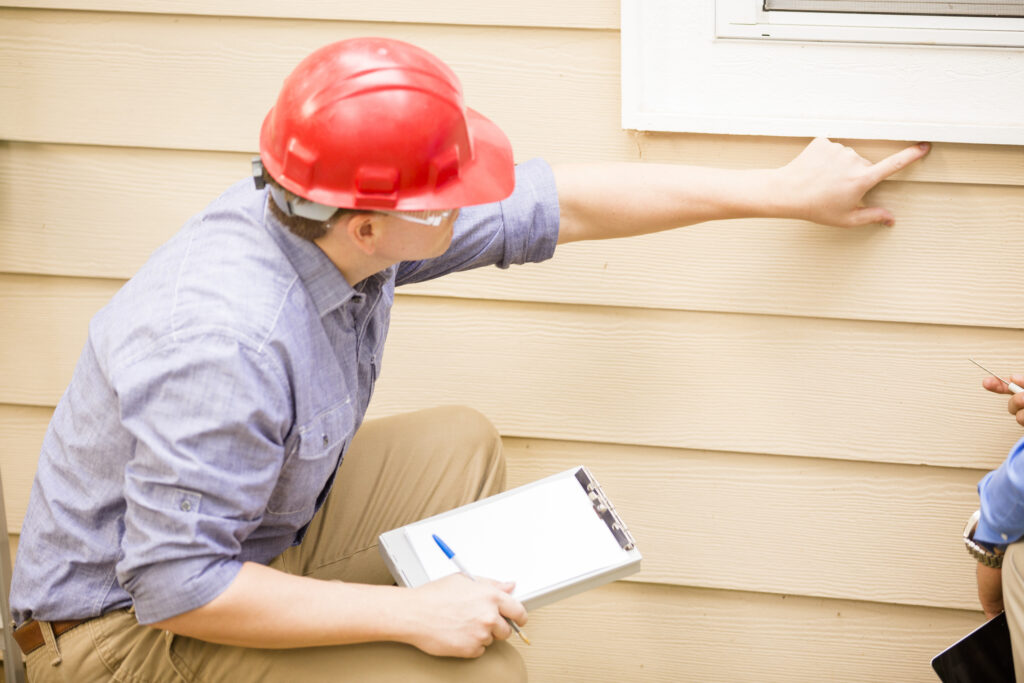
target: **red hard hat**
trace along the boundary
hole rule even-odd
[[[420,210],[445,209],[497,201],[511,194],[514,184],[513,156],[509,140],[493,122],[465,106],[459,79],[443,62],[425,50],[404,42],[381,38],[359,38],[329,44],[306,57],[286,79],[277,100],[262,124],[259,149],[264,167],[278,183],[298,196],[328,206],[359,209]]]

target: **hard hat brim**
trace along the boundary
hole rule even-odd
[[[492,121],[475,110],[467,108],[467,117],[473,148],[473,159],[460,169],[459,177],[450,181],[435,192],[433,198],[436,205],[422,207],[428,209],[458,208],[464,206],[496,202],[507,198],[514,191],[515,177],[512,146],[504,132]]]

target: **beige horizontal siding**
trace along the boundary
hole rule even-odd
[[[975,484],[984,471],[801,458],[506,438],[510,485],[519,485],[583,463],[591,468],[632,530],[644,555],[643,570],[632,581],[966,609],[976,609],[972,562],[957,537],[963,521],[976,506]],[[0,405],[0,456],[10,533],[20,530],[42,438],[52,410],[46,408]]]
[[[623,241],[569,245],[552,262],[503,272],[490,268],[408,288],[399,299],[372,416],[444,403],[470,404],[488,413],[504,434],[512,484],[522,483],[583,462],[593,469],[637,536],[645,561],[641,574],[533,613],[525,655],[534,681],[933,681],[929,658],[979,624],[970,560],[958,539],[964,517],[977,505],[976,481],[1000,462],[1021,431],[1004,412],[1005,399],[984,393],[970,356],[1003,373],[1024,368],[1024,316],[1014,294],[1024,282],[999,260],[1023,251],[1024,157],[1016,147],[939,144],[927,158],[874,191],[868,201],[894,209],[897,227],[843,232],[789,221],[735,221]],[[807,140],[635,132],[621,130],[618,3],[491,4],[449,0],[440,3],[204,2],[194,0],[22,0],[0,10],[0,359],[0,455],[12,548],[16,546],[43,433],[80,352],[89,318],[167,237],[225,187],[246,175],[261,121],[287,72],[314,47],[356,35],[384,35],[413,41],[442,56],[463,79],[468,103],[491,117],[508,133],[519,159],[670,162],[745,168],[780,166],[796,155]],[[853,141],[854,148],[875,161],[899,149],[901,142]]]
[[[0,403],[0,470],[3,480],[3,493],[8,530],[12,537],[21,530],[37,465],[40,448],[53,410],[46,407],[12,405]]]
[[[184,14],[362,21],[395,21],[404,23],[516,26],[591,28],[617,29],[619,25],[619,3],[612,1],[559,0],[556,4],[539,0],[522,0],[512,3],[483,3],[472,0],[449,0],[425,3],[418,0],[389,0],[385,2],[337,2],[333,0],[291,0],[284,2],[269,0],[250,0],[244,3],[231,0],[9,0],[5,4],[12,7],[118,11],[172,14]]]
[[[906,607],[847,601],[618,582],[532,612],[528,629],[533,644],[527,649],[514,641],[525,657],[532,682],[619,683],[638,680],[671,683],[719,681],[746,681],[796,683],[803,681],[935,681],[928,664],[930,658],[981,623],[980,612]],[[17,535],[9,535],[13,555],[16,551]]]
[[[473,270],[407,289],[435,295],[638,307],[1019,328],[1024,327],[1024,307],[1019,305],[1019,292],[1024,290],[1024,274],[1010,271],[992,278],[993,253],[1024,254],[1024,187],[992,186],[955,186],[943,183],[889,182],[874,192],[869,201],[892,209],[897,226],[842,230],[794,221],[744,220],[713,222],[636,238],[562,245],[552,261],[506,273],[491,269]]]
[[[635,239],[565,245],[551,262],[506,273],[488,268],[434,281],[405,291],[450,296],[628,306],[1015,327],[1024,327],[1024,308],[1016,305],[1017,292],[1024,288],[1024,274],[1008,269],[998,278],[991,277],[992,253],[1024,253],[1024,231],[1017,229],[1024,212],[1024,187],[988,185],[957,187],[946,183],[891,182],[877,191],[872,200],[895,210],[899,227],[844,231],[790,221],[747,220],[712,223]],[[247,175],[250,156],[241,154],[22,143],[0,144],[0,192],[10,200],[0,203],[0,271],[126,278],[135,272],[153,250],[226,187]]]
[[[511,138],[519,160],[541,155],[554,160],[652,160],[740,167],[778,166],[792,158],[806,141],[755,137],[643,134],[620,130],[619,33],[610,31],[351,22],[333,22],[19,9],[0,9],[0,89],[7,105],[0,109],[0,139],[145,147],[254,152],[260,123],[274,100],[282,79],[308,51],[335,40],[362,35],[382,35],[409,40],[429,49],[449,62],[462,79],[468,104],[493,118]],[[937,145],[927,162],[902,173],[901,179],[1024,185],[1024,162],[1011,146]],[[857,142],[857,148],[876,160],[902,147],[898,142]]]
[[[0,271],[102,277],[130,278],[153,250],[169,238],[189,218],[230,185],[249,173],[251,154],[198,152],[0,142],[0,267]]]
[[[670,683],[736,681],[764,683],[874,682],[878,681],[933,682],[937,679],[929,664],[931,658],[982,622],[980,613],[915,608],[784,596],[679,588],[618,582],[534,612],[527,628],[534,645],[529,648],[516,644],[527,660],[532,682],[620,683],[631,681]]]
[[[429,402],[467,402],[489,413],[507,435],[904,463],[988,468],[1000,463],[1021,429],[1004,411],[1005,400],[981,389],[982,373],[967,361],[968,357],[997,358],[999,368],[1024,368],[1024,331],[778,317],[400,297],[392,325],[392,337],[374,404],[378,414],[409,410]]]
[[[489,414],[505,435],[977,468],[997,466],[1020,429],[1002,410],[1003,399],[980,389],[981,372],[966,360],[971,356],[1000,368],[1024,368],[1024,331],[780,317],[602,308],[399,296],[372,413],[386,414],[444,402],[469,403]],[[85,340],[88,319],[120,287],[121,281],[0,275],[0,302],[8,322],[0,331],[0,403],[53,406],[62,394]]]
[[[807,139],[754,136],[718,135],[646,132],[632,132],[636,146],[637,160],[665,163],[691,163],[733,168],[761,168],[782,166],[797,155],[807,143]],[[941,143],[933,145],[926,159],[892,177],[898,180],[930,182],[1024,185],[1024,157],[1016,146],[976,145]],[[837,139],[843,143],[849,145],[868,160],[876,162],[902,149],[906,143],[888,141],[850,140]]]
[[[593,158],[600,152],[623,154],[633,145],[626,134],[608,140],[608,123],[618,126],[618,32],[612,31],[350,22],[335,22],[9,9],[0,11],[0,86],[9,104],[0,111],[0,138],[8,139],[212,150],[250,151],[256,148],[260,123],[275,99],[282,80],[300,60],[316,47],[347,37],[380,35],[407,40],[430,50],[449,63],[462,80],[469,105],[487,112],[527,155],[531,149],[556,149]],[[551,116],[551,102],[575,103],[574,107],[594,114],[557,119]],[[541,117],[547,122],[542,128],[530,122]],[[600,140],[605,150],[591,149]]]
[[[633,532],[645,560],[636,581],[977,610],[974,566],[959,537],[964,520],[977,506],[975,486],[984,471],[729,453],[513,439],[505,440],[511,484],[520,484],[585,463],[593,472]],[[901,557],[897,563],[882,559]]]
[[[54,406],[66,387],[86,339],[88,321],[121,285],[120,281],[92,279],[77,279],[73,280],[35,276],[18,276],[0,275],[0,308],[4,321],[0,328],[0,375],[4,380],[0,387],[0,403]]]

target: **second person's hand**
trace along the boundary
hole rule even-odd
[[[1007,409],[1010,414],[1014,416],[1019,425],[1024,426],[1024,392],[1015,393],[1004,382],[995,377],[986,377],[982,382],[985,389],[994,393],[1003,394],[1013,394],[1007,404]],[[1024,375],[1015,375],[1003,376],[1006,380],[1020,386],[1024,386]]]

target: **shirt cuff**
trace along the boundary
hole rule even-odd
[[[1006,460],[999,468],[987,474],[978,484],[981,514],[974,536],[976,540],[992,544],[1003,545],[1015,542],[1024,536],[1024,460],[1020,457],[1024,451],[1024,438],[1021,438],[1011,450]]]
[[[232,559],[213,560],[200,557],[153,564],[137,572],[123,583],[124,588],[132,597],[138,622],[142,624],[149,624],[173,617],[203,606],[221,594],[236,577],[243,563]]]
[[[558,240],[560,210],[553,171],[547,162],[538,158],[516,165],[516,188],[511,196],[499,203],[505,230],[505,255],[499,267],[506,268],[513,264],[544,261],[552,257]]]

